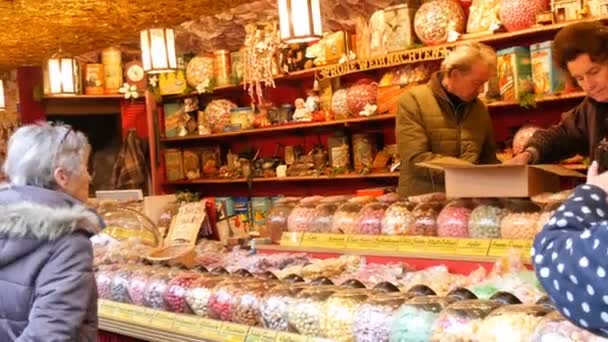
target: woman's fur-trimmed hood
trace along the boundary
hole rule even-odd
[[[60,237],[80,230],[92,235],[98,232],[100,224],[98,216],[94,213],[82,205],[77,204],[72,206],[58,207],[52,207],[44,204],[32,202],[22,202],[0,206],[0,238],[4,237],[9,238],[34,238],[40,240],[54,240]]]

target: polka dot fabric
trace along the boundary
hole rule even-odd
[[[555,213],[536,238],[531,252],[533,265],[540,282],[563,315],[574,324],[604,337],[608,337],[608,215],[607,194],[600,188],[590,185],[582,185],[577,188],[575,192]]]

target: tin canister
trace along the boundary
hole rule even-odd
[[[225,86],[231,84],[231,62],[230,55],[229,51],[225,50],[218,50],[214,52],[214,63],[215,77],[217,86]]]
[[[122,57],[120,49],[113,47],[102,50],[102,62],[104,70],[105,94],[115,94],[119,93],[119,90],[123,83]]]

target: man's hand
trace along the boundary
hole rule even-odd
[[[532,157],[531,153],[527,151],[524,151],[511,159],[504,162],[503,164],[508,165],[527,165],[531,162]]]
[[[594,185],[600,188],[606,192],[608,192],[608,171],[601,174],[598,174],[599,165],[598,165],[597,161],[593,161],[588,170],[587,177],[587,184]]]

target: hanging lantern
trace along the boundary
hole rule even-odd
[[[320,7],[320,0],[278,0],[279,16],[281,35],[281,39],[287,43],[297,43],[308,42],[320,39],[322,36],[322,29]]]
[[[177,61],[175,49],[174,29],[162,28],[155,28],[141,31],[140,36],[142,56],[142,63],[145,72],[152,73],[160,73],[173,71],[177,69]]]
[[[80,93],[80,69],[78,63],[75,59],[67,57],[54,57],[49,59],[47,64],[46,77],[45,84],[46,82],[45,93],[51,95],[75,95]]]
[[[5,111],[5,96],[4,89],[3,80],[0,79],[0,111]]]

